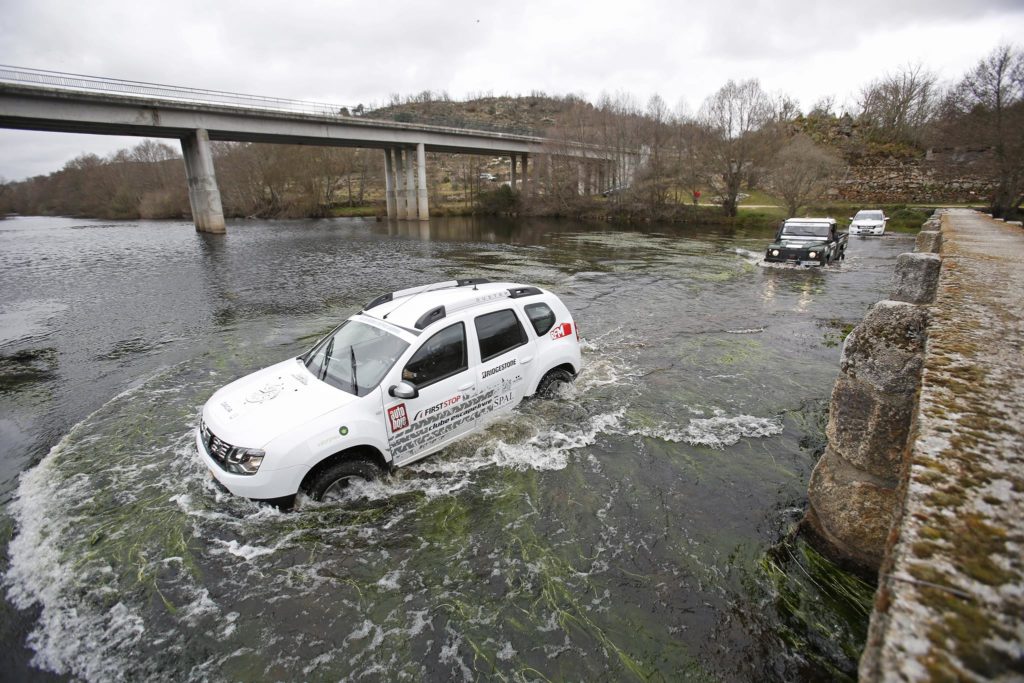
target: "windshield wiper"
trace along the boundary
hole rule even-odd
[[[333,337],[329,342],[325,351],[323,364],[319,370],[318,374],[318,378],[323,381],[326,381],[329,363],[333,353],[334,339]]]
[[[351,369],[352,381],[355,395],[359,397],[359,388],[357,380],[357,364],[354,346],[350,346]]]

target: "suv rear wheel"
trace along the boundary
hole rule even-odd
[[[308,489],[309,496],[314,500],[322,502],[332,502],[341,500],[350,484],[359,481],[368,482],[379,478],[382,473],[381,468],[374,463],[361,457],[353,457],[336,462],[326,467],[317,474],[310,483]]]

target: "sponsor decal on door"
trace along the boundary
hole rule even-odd
[[[462,396],[454,397],[418,412],[409,429],[396,434],[392,412],[397,408],[402,408],[403,427],[409,425],[403,404],[388,410],[388,415],[392,422],[392,432],[389,436],[389,446],[393,458],[398,460],[423,450],[444,439],[467,423],[472,423],[493,409],[492,403],[497,391],[493,389],[471,396]]]
[[[387,410],[388,417],[392,434],[409,426],[409,422],[405,404],[403,403],[392,407]]]
[[[572,335],[572,323],[563,323],[555,327],[550,334],[551,338],[555,340]]]

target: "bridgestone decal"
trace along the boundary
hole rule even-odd
[[[481,378],[485,379],[491,376],[516,365],[516,359],[512,359],[512,360],[485,371],[482,374]]]

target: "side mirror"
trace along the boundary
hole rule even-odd
[[[849,220],[852,221],[854,220],[854,217],[850,217]]]
[[[889,217],[883,217],[883,222],[887,222],[889,219]]]
[[[406,381],[401,381],[396,385],[391,386],[388,391],[389,395],[393,397],[409,400],[417,398],[419,395],[418,389],[412,384]]]

